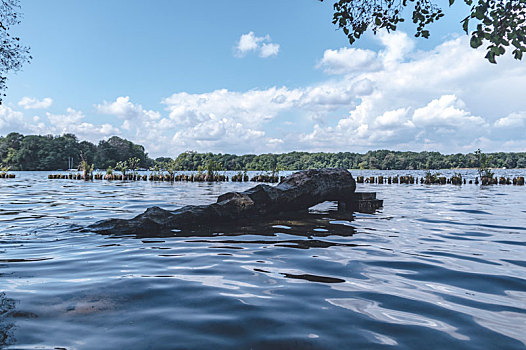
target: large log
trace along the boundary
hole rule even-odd
[[[244,219],[260,217],[304,210],[324,201],[338,201],[342,203],[355,203],[357,198],[355,194],[356,184],[350,172],[344,169],[321,169],[317,170],[308,170],[295,173],[287,177],[276,186],[272,186],[261,184],[242,192],[230,192],[219,196],[217,202],[209,205],[187,206],[173,211],[169,211],[156,207],[149,208],[143,213],[129,220],[119,219],[111,219],[98,222],[90,226],[89,229],[100,233],[121,234],[138,234],[151,233],[177,229],[193,228]],[[349,208],[355,208],[355,205],[348,205]]]

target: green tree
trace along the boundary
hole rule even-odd
[[[143,146],[135,144],[128,140],[116,136],[112,136],[106,141],[104,140],[100,141],[97,147],[97,151],[95,157],[95,163],[98,168],[106,168],[110,166],[115,167],[116,163],[120,161],[123,162],[135,157],[139,159],[139,166],[145,168],[149,167],[151,161],[150,161],[146,152]]]
[[[181,170],[181,167],[178,161],[168,158],[169,160],[165,162],[161,163],[162,165],[163,163],[163,168],[168,172],[171,177],[173,177],[175,176],[177,171]]]
[[[21,44],[19,37],[14,36],[10,33],[11,27],[20,23],[21,14],[19,13],[20,7],[19,0],[1,0],[0,3],[0,104],[2,104],[2,99],[5,94],[7,87],[6,83],[7,79],[7,74],[13,72],[20,70],[23,64],[30,61],[29,48]]]
[[[338,0],[334,4],[333,23],[340,27],[352,45],[370,27],[375,34],[380,30],[395,31],[399,23],[404,22],[407,15],[404,10],[408,10],[412,13],[411,20],[416,26],[416,37],[428,38],[431,34],[426,27],[444,16],[443,9],[431,0],[388,0],[384,1],[368,0]],[[490,63],[496,63],[496,57],[502,55],[506,52],[506,47],[511,47],[511,52],[516,60],[521,60],[524,52],[526,52],[526,0],[462,0],[470,8],[469,13],[461,22],[463,30],[469,35],[471,24],[475,29],[471,31],[470,47],[477,48],[485,43],[488,44],[486,58]],[[449,0],[449,6],[453,5],[456,0]]]
[[[158,163],[166,163],[172,161],[172,158],[168,157],[157,157],[159,158],[155,158],[155,162]]]
[[[479,164],[478,167],[478,172],[480,177],[486,177],[491,178],[495,175],[494,174],[489,167],[490,162],[494,158],[491,156],[487,156],[486,154],[482,153],[480,149],[478,149],[473,153],[477,156]]]
[[[138,169],[140,163],[140,159],[136,157],[132,157],[127,160],[128,168],[132,171],[133,175],[135,175],[137,174],[136,170]]]
[[[128,170],[128,166],[127,161],[118,161],[116,164],[115,169],[120,170],[123,176],[126,176],[126,171]]]

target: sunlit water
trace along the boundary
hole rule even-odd
[[[212,203],[220,193],[250,188],[253,183],[169,183],[48,180],[45,172],[18,172],[16,179],[0,179],[0,348],[13,349],[360,349],[389,348],[428,349],[526,349],[526,188],[517,186],[437,185],[358,185],[358,191],[376,191],[385,206],[375,214],[340,215],[331,211],[335,206],[327,203],[305,217],[286,217],[220,231],[210,237],[164,237],[104,236],[81,229],[93,222],[110,217],[130,218],[154,205],[173,210],[183,205]],[[396,172],[353,171],[353,175],[392,175]],[[526,170],[502,170],[501,173],[526,175]],[[475,171],[467,170],[463,172],[474,179]],[[422,176],[423,172],[397,172]]]

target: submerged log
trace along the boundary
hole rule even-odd
[[[351,174],[346,169],[322,169],[302,171],[288,176],[275,187],[263,184],[258,185],[243,192],[230,192],[219,196],[216,203],[208,205],[188,206],[172,211],[165,210],[158,207],[149,208],[143,213],[130,220],[118,219],[103,220],[92,225],[88,229],[101,233],[129,234],[190,228],[210,225],[223,222],[230,222],[241,219],[275,215],[286,212],[305,211],[316,204],[327,201],[338,201],[345,204],[351,210],[365,208],[369,211],[379,208],[383,202],[374,198],[368,199],[355,195],[356,184]],[[364,201],[369,201],[368,205]]]

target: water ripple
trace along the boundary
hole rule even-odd
[[[158,237],[150,235],[102,236],[82,229],[95,221],[113,217],[131,218],[154,204],[171,210],[187,204],[208,204],[223,192],[243,190],[254,185],[242,183],[171,183],[46,180],[46,173],[18,173],[14,181],[0,181],[0,290],[0,348],[13,349],[61,348],[66,349],[210,349],[300,349],[396,348],[407,349],[429,348],[430,338],[434,348],[491,349],[524,349],[526,345],[526,268],[524,188],[516,186],[446,186],[359,184],[360,191],[377,191],[385,206],[375,214],[339,215],[334,202],[324,203],[299,216],[288,216],[215,227],[209,231],[180,231]],[[354,175],[404,175],[408,172],[361,172]],[[472,170],[461,170],[463,174],[476,176]],[[502,175],[515,176],[512,169]]]

